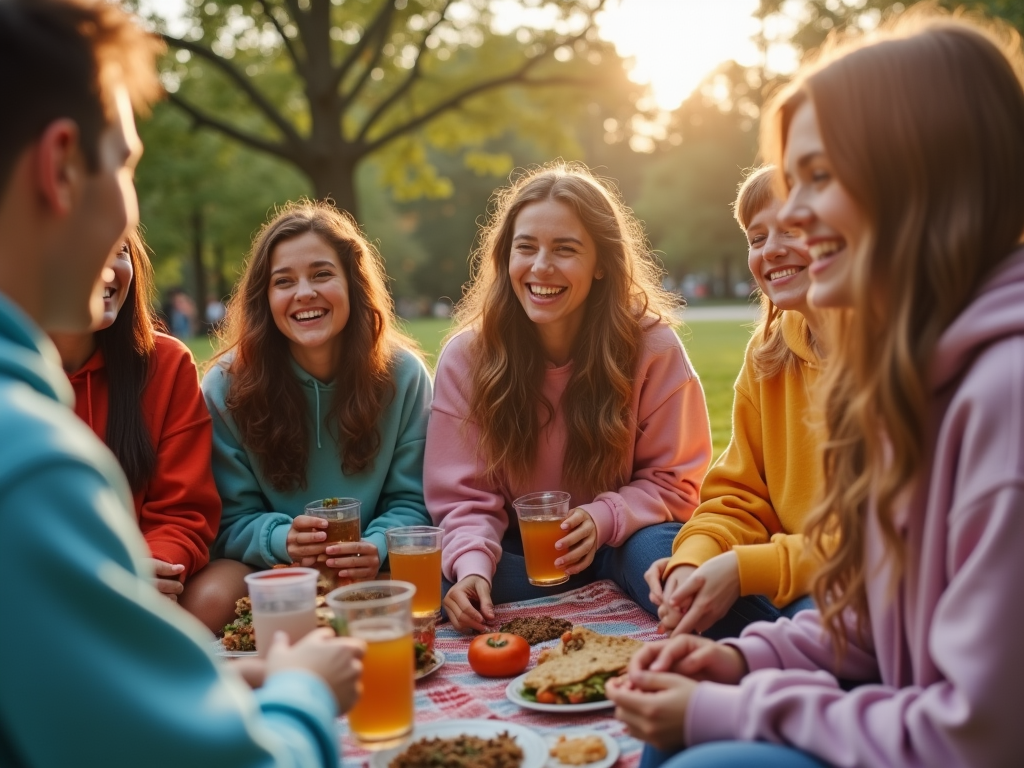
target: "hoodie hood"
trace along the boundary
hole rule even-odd
[[[970,304],[963,310],[940,337],[930,369],[929,380],[933,389],[939,390],[959,377],[985,347],[1008,336],[1024,334],[1024,250],[1018,250],[1002,262],[984,284]]]
[[[803,361],[815,367],[819,366],[819,359],[810,342],[810,331],[806,319],[798,311],[783,311],[781,321],[781,329],[785,343],[794,354]]]
[[[336,387],[334,382],[326,383],[322,382],[304,370],[294,359],[290,358],[292,371],[302,385],[307,399],[310,403],[315,414],[316,440],[318,449],[322,448],[321,432],[323,424],[323,414],[330,409]]]
[[[92,385],[93,375],[103,370],[105,366],[105,359],[101,350],[97,348],[82,367],[68,376],[76,395],[76,401],[80,403],[84,399],[87,404],[86,411],[82,415],[87,424],[96,432],[95,419],[93,411],[93,402]],[[104,398],[106,393],[104,388]]]
[[[67,378],[62,369],[59,355],[54,345],[30,317],[4,295],[0,293],[0,377],[22,381],[43,395],[70,407],[74,401],[73,391]]]

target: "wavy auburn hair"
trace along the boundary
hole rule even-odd
[[[553,417],[553,405],[541,397],[545,361],[538,333],[520,303],[508,275],[515,221],[524,206],[552,199],[572,209],[596,245],[597,268],[604,276],[592,283],[585,307],[586,315],[572,351],[573,370],[562,399],[568,435],[563,471],[568,487],[589,495],[616,486],[629,476],[625,458],[636,436],[630,404],[646,326],[668,315],[676,302],[660,287],[660,269],[651,256],[642,228],[609,182],[596,178],[584,165],[555,162],[524,173],[509,186],[495,192],[473,256],[472,281],[456,311],[455,333],[470,327],[476,330],[469,420],[479,427],[480,445],[489,475],[522,483],[532,470],[542,423],[539,409]]]
[[[151,356],[155,346],[153,304],[153,271],[141,233],[135,228],[126,236],[124,246],[133,268],[133,277],[127,289],[125,300],[112,324],[94,334],[97,346],[102,352],[109,382],[108,409],[105,442],[118,459],[134,493],[138,493],[148,485],[156,466],[156,450],[141,411],[141,397],[149,379]]]
[[[930,391],[927,376],[940,335],[963,310],[984,281],[1018,244],[1024,231],[1024,65],[1019,34],[1008,27],[942,15],[930,8],[926,13],[907,13],[873,39],[851,42],[831,52],[822,63],[799,76],[775,102],[766,119],[762,147],[769,160],[781,163],[790,121],[801,104],[810,103],[815,109],[824,147],[837,179],[861,208],[867,224],[863,245],[853,258],[853,307],[843,313],[840,339],[832,344],[823,384],[827,440],[824,447],[825,497],[810,519],[810,533],[822,553],[824,543],[838,534],[839,548],[832,548],[813,590],[825,624],[841,652],[845,647],[843,612],[852,608],[861,634],[867,628],[865,538],[868,510],[874,506],[890,557],[894,589],[905,567],[906,553],[893,518],[896,498],[926,482],[930,438],[936,426],[929,422]]]
[[[329,416],[337,419],[342,471],[350,475],[370,468],[380,448],[379,417],[395,393],[393,374],[394,357],[399,349],[415,350],[415,344],[397,329],[383,261],[349,215],[324,202],[301,201],[287,204],[257,234],[240,280],[229,303],[216,361],[229,355],[224,364],[231,376],[226,404],[248,449],[258,456],[262,472],[276,489],[286,491],[305,488],[308,457],[309,418],[301,383],[291,372],[288,340],[274,323],[268,298],[273,254],[278,244],[310,232],[321,238],[337,255],[348,284],[350,315],[338,340],[344,356],[335,374],[335,397]]]

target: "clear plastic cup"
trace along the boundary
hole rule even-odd
[[[528,494],[516,499],[512,504],[518,516],[528,581],[535,586],[557,586],[570,578],[563,568],[555,566],[554,561],[565,552],[555,549],[555,543],[568,533],[561,529],[561,524],[569,514],[570,494],[562,491],[547,491]]]
[[[386,533],[388,556],[392,578],[414,584],[417,589],[412,606],[413,616],[427,616],[439,611],[441,606],[441,548],[443,533],[441,528],[426,526],[408,526],[390,529]]]
[[[338,588],[327,595],[327,602],[335,616],[335,628],[338,634],[363,639],[367,644],[367,651],[363,659],[363,694],[348,714],[350,730],[359,743],[369,749],[384,749],[396,745],[412,732],[414,720],[414,680],[415,658],[413,639],[412,601],[416,591],[415,585],[400,580],[363,582]]]
[[[359,499],[348,497],[335,497],[316,500],[305,505],[304,514],[327,520],[326,538],[325,543],[329,545],[342,542],[359,542],[361,537],[361,503]],[[326,564],[328,557],[322,554],[316,564],[317,571],[327,580],[329,590],[338,586],[338,570],[329,568]]]
[[[257,651],[260,656],[265,656],[272,642],[275,632],[281,630],[287,633],[291,642],[296,642],[316,627],[315,605],[318,571],[308,568],[285,568],[257,572],[245,576],[252,605],[252,616]]]

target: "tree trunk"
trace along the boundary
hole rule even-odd
[[[213,249],[215,268],[216,289],[218,294],[217,298],[224,301],[231,291],[225,272],[225,260],[224,245],[218,242]]]
[[[355,180],[356,162],[343,157],[336,156],[307,170],[307,174],[313,183],[314,193],[318,200],[332,199],[337,208],[349,212],[358,222],[359,212]]]
[[[193,240],[192,261],[194,274],[195,298],[196,306],[200,308],[205,306],[207,296],[205,267],[203,261],[203,249],[204,225],[202,209],[198,207],[193,210],[192,217]]]

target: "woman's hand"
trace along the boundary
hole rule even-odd
[[[726,615],[731,607],[740,598],[740,582],[738,560],[735,552],[730,551],[712,558],[693,571],[681,585],[670,592],[666,586],[666,603],[677,610],[682,615],[672,631],[673,636],[705,631]]]
[[[266,665],[266,660],[253,657],[251,658],[237,658],[229,659],[228,663],[231,668],[240,675],[247,684],[253,689],[260,688],[264,684],[267,672]]]
[[[183,591],[183,585],[180,580],[180,576],[184,572],[185,566],[181,564],[172,564],[159,560],[150,558],[155,576],[154,585],[161,594],[175,602]]]
[[[361,694],[362,659],[366,650],[366,642],[354,638],[337,637],[328,628],[318,628],[308,634],[293,645],[289,645],[287,633],[279,631],[275,634],[273,643],[266,657],[266,677],[290,669],[300,669],[312,672],[322,678],[334,694],[341,714],[346,713],[354,704]]]
[[[443,606],[453,627],[460,632],[468,635],[471,631],[486,632],[491,631],[485,622],[493,622],[495,617],[491,597],[491,587],[489,581],[478,575],[471,575],[464,578],[450,588],[443,601]]]
[[[671,632],[677,626],[683,615],[684,611],[676,607],[672,597],[679,591],[696,569],[693,565],[681,565],[671,571],[662,588],[662,597],[658,611],[659,619],[658,632],[663,633]]]
[[[328,568],[337,569],[339,581],[347,580],[356,581],[372,579],[377,575],[381,564],[377,547],[371,542],[362,540],[358,542],[350,542],[332,543],[326,547],[326,564]]]
[[[737,684],[748,671],[746,660],[738,650],[731,646],[693,635],[685,634],[665,640],[645,644],[632,658],[627,668],[627,677],[636,685],[644,679],[643,675],[649,672],[666,672],[678,674],[700,681],[709,681],[727,684]]]
[[[665,569],[671,559],[668,557],[656,559],[644,573],[644,579],[649,588],[649,598],[655,606],[661,606],[663,599],[663,592],[662,581]]]
[[[581,508],[576,508],[571,513],[561,524],[562,530],[569,531],[567,535],[557,541],[555,547],[559,550],[567,550],[565,555],[556,559],[554,565],[564,569],[567,574],[571,575],[581,572],[593,562],[597,548],[597,534],[596,525],[590,515]]]
[[[298,515],[293,521],[286,540],[288,554],[293,563],[306,567],[310,567],[316,564],[318,556],[324,555],[325,550],[326,530],[328,523],[326,519],[305,515]]]
[[[605,686],[607,698],[616,704],[615,717],[624,723],[629,734],[661,750],[672,751],[681,749],[684,745],[683,732],[686,713],[697,683],[680,675],[663,672],[643,672],[628,679],[621,677],[609,679]]]

